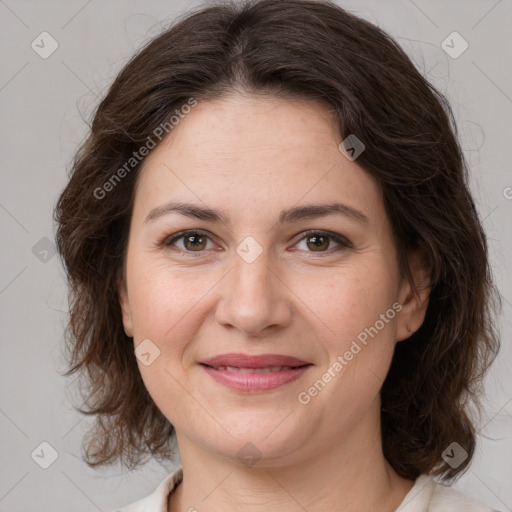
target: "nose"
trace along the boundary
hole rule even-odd
[[[291,307],[290,298],[292,293],[285,283],[279,269],[279,263],[271,262],[267,251],[265,250],[256,260],[249,263],[237,254],[234,258],[233,268],[226,277],[221,292],[221,296],[216,311],[216,319],[221,325],[235,327],[248,336],[257,337],[262,337],[277,329],[285,327],[291,323]]]

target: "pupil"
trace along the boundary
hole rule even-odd
[[[313,243],[314,247],[319,248],[323,248],[320,246],[324,245],[325,246],[325,242],[327,238],[327,237],[322,236],[318,236],[314,235],[316,236],[310,236],[310,240],[314,240]],[[322,245],[322,242],[318,243],[320,239],[321,240],[324,242]]]
[[[202,246],[204,243],[204,237],[197,235],[191,235],[187,237],[187,242],[190,243],[192,248],[203,248]],[[325,248],[327,237],[322,236],[318,236],[310,236],[309,238],[314,248]],[[194,238],[199,240],[194,243]]]
[[[191,235],[187,237],[187,241],[191,244],[193,248],[198,248],[203,242],[204,244],[204,237],[203,237],[199,235]],[[199,239],[201,241],[197,243],[193,243],[194,238],[195,239]]]

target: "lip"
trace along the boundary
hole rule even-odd
[[[263,368],[277,366],[293,366],[295,367],[309,364],[308,362],[295,357],[277,354],[248,355],[241,353],[229,353],[219,355],[200,362],[206,365],[215,367],[222,366],[229,366],[243,368]]]
[[[200,363],[206,372],[216,381],[231,389],[244,392],[261,392],[271,390],[298,379],[313,365],[295,357],[275,354],[251,355],[229,353],[213,357]],[[267,369],[272,367],[272,370],[262,374],[261,369]],[[256,372],[257,368],[261,370]]]

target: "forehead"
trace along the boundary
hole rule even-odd
[[[250,164],[254,171],[257,167],[256,157],[264,158],[265,162],[278,156],[285,151],[289,159],[306,161],[317,156],[325,147],[336,145],[333,117],[321,103],[314,101],[284,99],[272,97],[231,95],[220,99],[208,101],[201,101],[188,113],[179,120],[161,144],[146,158],[145,167],[164,153],[172,153],[175,158],[204,162],[241,160],[241,164]]]
[[[275,201],[281,207],[296,203],[304,198],[305,202],[345,200],[347,204],[363,210],[379,200],[380,192],[374,180],[359,166],[345,157],[338,148],[341,141],[334,124],[334,118],[324,104],[318,101],[287,99],[272,97],[231,95],[220,99],[200,102],[173,127],[169,134],[146,158],[141,169],[137,188],[136,205],[145,209],[171,199],[209,200],[209,204],[214,197],[217,206],[228,203],[234,207],[244,208],[248,202],[270,205]]]

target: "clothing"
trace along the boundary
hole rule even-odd
[[[464,495],[458,491],[446,485],[435,482],[432,477],[421,475],[395,512],[497,512],[481,503]],[[138,501],[115,510],[115,512],[167,512],[167,505],[169,493],[173,491],[182,480],[183,476],[182,468],[180,467],[165,478],[158,486],[152,494]]]

